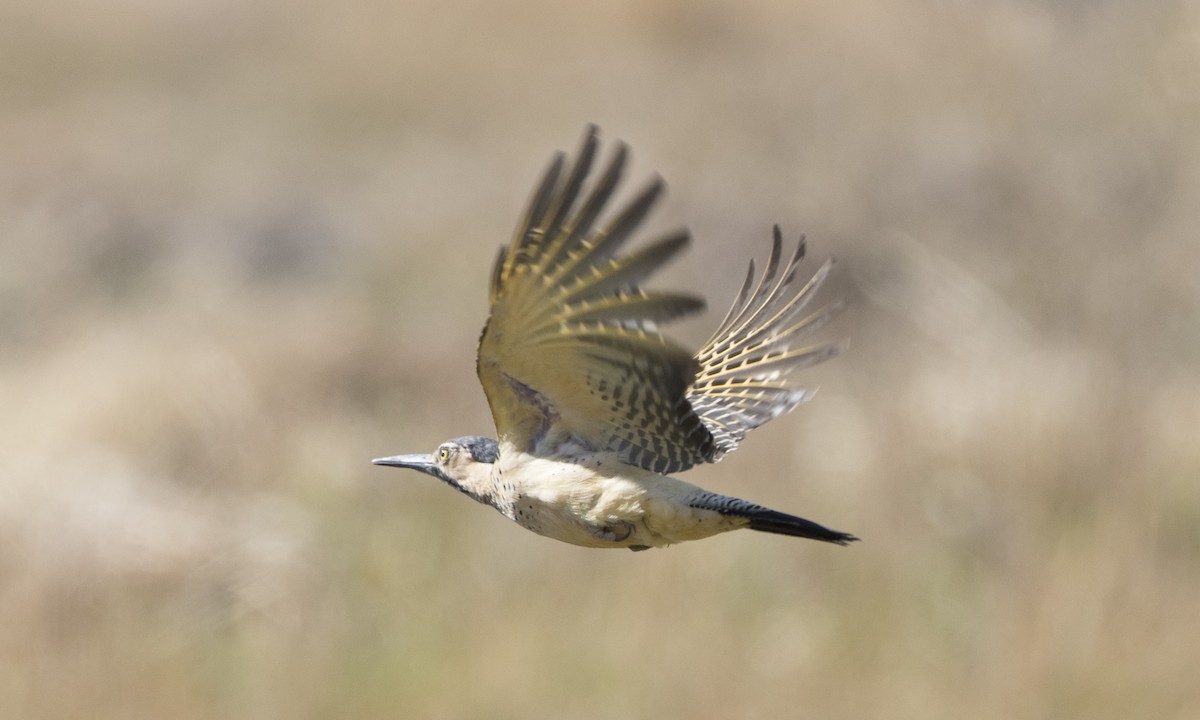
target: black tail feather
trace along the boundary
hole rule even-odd
[[[806,519],[771,510],[765,510],[760,513],[748,516],[750,529],[798,537],[808,538],[832,543],[844,546],[859,539],[854,535],[831,529]]]
[[[831,529],[809,520],[777,511],[740,499],[709,492],[700,492],[688,498],[688,505],[695,508],[709,510],[730,516],[748,519],[748,527],[754,530],[823,541],[844,546],[860,539],[853,535]]]

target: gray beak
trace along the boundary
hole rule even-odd
[[[429,454],[409,454],[373,459],[372,464],[412,469],[441,478],[442,474],[437,466],[433,456]]]

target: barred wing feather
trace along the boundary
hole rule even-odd
[[[826,324],[842,307],[840,303],[829,304],[806,316],[801,315],[831,271],[832,261],[827,261],[815,275],[798,287],[797,272],[806,250],[803,236],[789,259],[783,263],[781,229],[775,225],[772,249],[762,275],[756,279],[753,260],[741,290],[720,326],[696,356],[701,368],[687,395],[690,405],[713,435],[717,449],[714,460],[736,448],[749,431],[790,410],[811,397],[813,390],[797,386],[788,377],[793,371],[825,361],[839,353],[843,345],[830,342],[804,344],[802,340]]]
[[[680,294],[646,292],[640,284],[688,244],[687,232],[674,233],[627,255],[616,254],[645,218],[664,188],[656,179],[610,222],[597,228],[596,222],[620,180],[628,155],[621,145],[592,190],[580,201],[598,146],[595,127],[589,129],[575,164],[568,172],[565,157],[556,157],[534,195],[511,245],[500,253],[491,277],[491,312],[480,341],[477,367],[501,440],[531,452],[571,442],[616,452],[624,462],[662,473],[674,472],[711,459],[716,451],[710,431],[687,403],[686,394],[700,366],[690,353],[665,339],[656,325],[704,308],[702,299]]]
[[[511,244],[500,251],[493,270],[490,289],[491,311],[479,344],[477,368],[501,441],[530,452],[554,453],[567,443],[616,453],[623,462],[659,473],[679,472],[701,462],[713,462],[736,447],[748,431],[797,406],[812,394],[788,380],[791,372],[836,355],[838,344],[802,344],[803,339],[826,323],[839,309],[835,304],[801,316],[829,272],[829,262],[803,285],[796,278],[804,252],[804,238],[785,262],[778,226],[764,273],[756,278],[754,263],[736,300],[715,334],[695,356],[663,337],[657,325],[700,310],[704,301],[690,295],[645,291],[640,285],[688,244],[688,234],[681,230],[624,255],[619,252],[652,209],[664,186],[657,178],[608,223],[596,224],[621,179],[629,153],[620,144],[607,167],[585,193],[598,148],[597,131],[590,127],[572,167],[561,154],[554,159],[535,192]]]

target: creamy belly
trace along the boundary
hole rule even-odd
[[[497,506],[506,516],[533,532],[568,543],[597,548],[655,547],[702,538],[744,526],[745,519],[724,516],[716,512],[688,507],[686,497],[700,490],[696,486],[677,479],[648,472],[622,464],[607,454],[585,454],[566,462],[537,457],[518,452],[502,452],[494,470],[499,490]]]

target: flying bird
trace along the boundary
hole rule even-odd
[[[840,309],[836,302],[804,314],[832,267],[828,261],[805,281],[797,273],[806,250],[803,236],[786,256],[778,225],[765,269],[758,275],[753,262],[732,307],[707,343],[694,355],[663,337],[658,325],[704,309],[702,298],[643,289],[642,283],[689,243],[689,233],[683,229],[626,254],[621,251],[663,193],[664,183],[656,178],[608,222],[598,222],[628,165],[628,149],[620,143],[601,173],[591,175],[599,145],[596,127],[589,127],[574,162],[557,153],[537,188],[510,244],[501,248],[490,278],[490,313],[478,346],[477,371],[492,413],[498,439],[470,435],[445,441],[434,453],[378,458],[374,464],[413,469],[431,475],[539,535],[586,547],[646,550],[744,528],[846,545],[857,537],[738,498],[712,492],[671,476],[699,464],[716,462],[739,445],[747,432],[809,400],[813,392],[792,382],[791,372],[830,359],[841,349],[838,343],[805,341]]]

